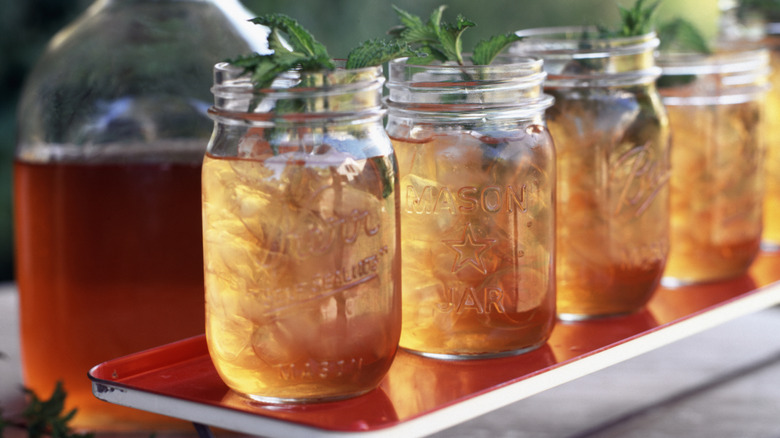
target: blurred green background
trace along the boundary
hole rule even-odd
[[[282,12],[294,17],[328,47],[332,57],[345,57],[350,48],[363,40],[382,36],[385,30],[397,23],[391,4],[426,18],[432,9],[441,4],[447,4],[449,8],[445,13],[445,19],[452,21],[459,12],[476,23],[477,27],[468,30],[464,35],[464,48],[471,48],[476,41],[491,35],[529,27],[564,25],[598,24],[612,26],[619,21],[616,4],[631,5],[633,0],[462,0],[243,0],[244,5],[254,13]],[[11,171],[15,140],[15,116],[18,97],[27,73],[41,54],[50,38],[61,28],[85,10],[93,2],[89,0],[0,0],[0,115],[0,281],[13,280],[13,245]],[[717,0],[665,0],[660,5],[658,19],[664,20],[680,16],[690,20],[708,36],[714,35],[718,15]]]

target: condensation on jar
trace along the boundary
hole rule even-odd
[[[558,314],[561,319],[572,320],[628,314],[643,308],[658,287],[666,262],[669,245],[669,130],[667,116],[655,85],[660,70],[655,64],[654,53],[659,41],[654,33],[628,38],[591,38],[598,33],[595,28],[579,27],[532,28],[517,33],[525,38],[513,45],[510,52],[541,57],[548,75],[544,91],[555,97],[555,104],[545,112],[551,132],[556,141],[558,181],[557,261]]]
[[[426,356],[449,359],[485,358],[520,354],[545,344],[555,322],[555,150],[544,119],[544,111],[553,101],[541,91],[545,76],[540,59],[525,57],[502,57],[489,66],[443,64],[413,65],[399,59],[390,63],[387,129],[398,157],[401,201],[403,309],[403,327],[400,344],[403,349]]]
[[[215,105],[210,111],[216,125],[204,162],[202,175],[204,259],[206,294],[206,334],[210,355],[222,379],[232,390],[262,402],[278,403],[324,401],[359,395],[375,388],[388,370],[395,355],[400,334],[400,257],[398,219],[397,165],[389,138],[384,131],[381,93],[384,80],[381,67],[285,74],[268,89],[255,90],[241,69],[222,63],[215,67]]]
[[[671,190],[671,251],[662,283],[667,287],[733,278],[745,274],[761,248],[765,179],[764,174],[765,141],[764,134],[766,95],[768,87],[769,59],[767,50],[747,47],[742,44],[720,44],[712,55],[669,53],[658,58],[664,73],[657,84],[668,112],[673,135]]]

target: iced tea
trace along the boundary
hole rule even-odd
[[[547,121],[557,149],[557,274],[558,314],[561,319],[579,319],[626,314],[638,311],[648,302],[658,286],[666,263],[669,241],[669,184],[670,169],[668,120],[654,83],[660,71],[655,65],[653,52],[659,41],[653,33],[629,38],[591,38],[596,29],[576,27],[523,30],[519,33],[526,38],[513,47],[515,52],[543,57],[548,75],[544,90],[555,98],[555,103],[546,113]]]
[[[202,333],[204,325],[202,255],[200,212],[200,164],[172,163],[40,163],[17,161],[14,165],[14,184],[17,261],[17,279],[20,291],[21,348],[25,385],[43,397],[51,394],[58,380],[62,380],[68,393],[66,409],[79,408],[73,424],[79,427],[123,429],[140,427],[138,421],[148,430],[162,427],[172,419],[107,404],[95,398],[87,374],[90,368],[104,361]]]
[[[663,282],[668,285],[694,283],[729,278],[744,274],[759,252],[762,232],[763,172],[761,168],[762,147],[758,137],[760,133],[761,110],[755,102],[741,104],[697,107],[667,105],[673,134],[671,193],[671,250]]]
[[[468,130],[436,133],[423,141],[390,135],[399,161],[401,196],[403,275],[403,330],[400,345],[406,349],[431,356],[453,356],[514,354],[542,345],[549,335],[555,314],[554,273],[554,157],[546,127],[530,124],[526,130],[503,135]]]
[[[555,150],[544,120],[544,111],[553,100],[541,91],[545,76],[539,58],[500,56],[489,65],[438,63],[416,65],[403,59],[390,62],[387,130],[398,157],[401,200],[403,327],[400,346],[417,354],[444,359],[463,359],[496,357],[520,354],[542,346],[547,341],[555,321],[555,201]]]
[[[730,46],[718,46],[716,52],[708,55],[666,53],[659,61],[665,72],[658,84],[668,111],[673,135],[671,193],[671,252],[663,283],[669,286],[726,279],[744,274],[760,250],[764,194],[764,126],[768,55],[764,50],[735,50]]]
[[[652,108],[652,98],[640,87],[627,91],[618,89],[562,90],[548,90],[556,99],[556,103],[547,113],[549,126],[558,148],[558,220],[557,224],[558,288],[558,313],[568,317],[624,314],[638,310],[648,301],[658,285],[665,266],[668,249],[668,189],[669,167],[668,147],[664,140],[667,129],[665,119],[644,112],[643,108]]]
[[[212,358],[225,383],[236,391],[264,401],[323,400],[360,394],[374,388],[385,374],[395,354],[400,330],[399,258],[397,251],[395,188],[391,171],[395,167],[392,155],[358,159],[322,145],[317,154],[292,152],[249,159],[206,156],[203,168],[204,255],[206,290],[206,333]]]
[[[766,152],[764,168],[765,174],[765,194],[763,210],[764,217],[763,222],[763,238],[762,247],[767,250],[776,251],[780,250],[780,122],[780,73],[780,28],[775,25],[773,34],[768,40],[768,44],[771,49],[770,54],[770,64],[771,72],[769,78],[772,85],[766,97],[766,122],[764,126]]]

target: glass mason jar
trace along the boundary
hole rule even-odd
[[[596,29],[578,27],[535,28],[516,33],[525,38],[511,47],[513,53],[539,56],[544,59],[544,68],[548,75],[544,90],[555,98],[555,103],[546,113],[550,131],[556,143],[558,185],[557,208],[557,282],[559,319],[572,320],[632,313],[642,308],[649,300],[659,284],[667,257],[669,242],[669,129],[666,113],[655,85],[660,69],[655,65],[654,53],[659,41],[654,33],[636,37],[595,39]]]
[[[204,160],[202,179],[204,256],[206,295],[206,335],[212,360],[225,383],[236,392],[261,401],[273,403],[319,401],[354,396],[375,388],[388,370],[396,352],[401,328],[400,239],[398,223],[397,165],[390,140],[384,130],[381,94],[384,81],[381,67],[287,74],[274,82],[274,88],[255,90],[242,69],[222,63],[215,66],[214,105],[210,112],[216,126]]]
[[[390,63],[387,129],[398,157],[401,195],[403,310],[403,327],[400,345],[409,351],[431,357],[458,359],[492,357],[519,354],[545,344],[555,321],[554,248],[555,151],[542,114],[553,100],[542,93],[543,74],[541,59],[503,57],[490,66],[412,65],[401,59]]]
[[[767,50],[741,50],[737,48],[724,48],[713,55],[665,53],[658,59],[664,73],[658,83],[663,101],[668,111],[673,140],[672,152],[670,254],[662,282],[666,287],[726,279],[745,274],[760,250],[764,191],[764,109],[769,69]]]
[[[156,430],[167,428],[172,419],[108,404],[95,398],[86,375],[92,366],[107,360],[202,333],[204,321],[201,225],[200,220],[200,167],[212,124],[207,114],[213,65],[226,57],[265,48],[265,33],[257,27],[253,36],[239,28],[250,15],[237,1],[99,0],[75,22],[56,35],[28,77],[18,110],[18,139],[14,165],[14,188],[17,278],[20,296],[21,346],[24,384],[42,397],[50,395],[59,379],[67,390],[66,409],[79,408],[72,426],[97,430],[141,429]]]
[[[780,23],[769,23],[766,28],[767,34],[761,43],[769,50],[770,64],[770,73],[769,77],[771,88],[767,94],[765,108],[767,121],[764,125],[766,152],[764,168],[765,174],[765,189],[762,249],[769,251],[780,251],[780,122],[780,70]]]

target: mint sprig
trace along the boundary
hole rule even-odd
[[[316,40],[311,33],[291,17],[277,12],[257,17],[249,21],[255,24],[266,26],[271,30],[268,39],[270,54],[251,53],[227,61],[231,64],[243,68],[245,74],[250,74],[254,88],[268,88],[275,78],[282,73],[292,70],[305,71],[334,70],[336,66],[325,46]],[[377,40],[371,40],[362,44],[350,52],[346,64],[346,68],[359,68],[381,64],[397,57],[417,55],[406,43]]]
[[[27,396],[27,405],[22,413],[23,424],[17,425],[26,429],[28,437],[35,438],[51,437],[56,438],[94,438],[94,433],[76,433],[72,431],[68,423],[72,420],[76,413],[76,409],[63,413],[67,394],[63,387],[62,382],[58,381],[51,397],[47,400],[41,400],[32,390],[25,388],[24,391]],[[0,415],[0,437],[2,437],[5,427],[18,426]]]
[[[382,64],[396,58],[407,56],[419,56],[420,53],[411,49],[405,42],[394,40],[372,39],[366,41],[349,52],[345,66],[348,69],[355,69]]]
[[[693,24],[681,18],[678,18],[667,23],[662,24],[658,29],[658,34],[660,41],[659,49],[663,52],[678,50],[679,51],[691,51],[704,54],[711,54],[712,52],[706,40],[703,36]]]
[[[429,56],[409,58],[411,63],[425,65],[435,61],[445,62],[450,61],[456,62],[460,65],[464,65],[462,35],[465,30],[477,25],[459,14],[454,24],[445,22],[441,19],[447,6],[443,5],[433,10],[428,20],[424,21],[419,17],[397,7],[393,6],[401,24],[390,29],[390,34]],[[512,33],[502,34],[478,43],[471,58],[471,62],[476,65],[488,65],[494,60],[496,56],[510,44],[522,38]]]
[[[622,6],[618,6],[621,19],[620,27],[616,30],[611,30],[605,27],[599,27],[599,37],[604,38],[613,38],[639,36],[647,34],[653,30],[654,20],[654,16],[660,3],[660,0],[646,7],[644,0],[637,0],[632,7],[626,8]]]
[[[475,46],[472,58],[473,65],[489,65],[499,53],[500,53],[509,45],[521,39],[522,38],[513,33],[508,33],[501,35],[496,35],[486,40],[482,40]]]

